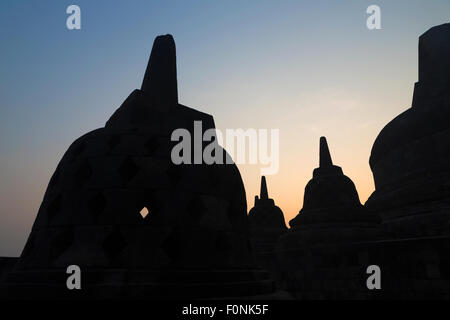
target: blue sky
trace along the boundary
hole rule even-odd
[[[280,128],[281,164],[279,175],[268,177],[269,190],[289,220],[295,216],[301,207],[304,187],[317,163],[318,137],[327,134],[332,155],[354,181],[364,202],[373,190],[368,160],[372,143],[383,126],[396,115],[410,106],[413,85],[417,78],[417,37],[434,25],[449,22],[450,4],[448,0],[416,1],[273,1],[61,1],[18,1],[2,0],[0,4],[0,97],[0,198],[0,255],[19,255],[35,217],[50,176],[66,149],[74,139],[88,131],[102,126],[133,89],[139,88],[155,35],[170,33],[174,35],[177,47],[179,102],[214,115],[218,128]],[[258,191],[259,169],[242,165],[241,170],[249,200]],[[371,4],[380,5],[382,15],[382,30],[369,31],[366,27],[366,7]],[[70,31],[66,27],[66,9],[71,3],[81,7],[82,29]]]

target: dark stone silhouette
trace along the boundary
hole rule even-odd
[[[6,278],[8,274],[13,268],[17,262],[18,258],[12,257],[0,257],[0,283]]]
[[[280,238],[278,249],[269,265],[281,287],[300,299],[450,299],[450,239],[449,235],[450,175],[450,126],[448,120],[450,112],[450,24],[445,24],[430,29],[419,38],[419,81],[415,86],[412,107],[394,119],[381,131],[373,146],[370,163],[374,175],[376,190],[362,208],[359,202],[353,183],[341,173],[340,168],[333,166],[325,141],[321,140],[321,167],[315,170],[313,179],[306,186],[304,206],[299,215],[291,221],[291,230]],[[381,270],[381,290],[368,290],[366,283],[368,276],[366,267],[377,264]],[[374,213],[381,215],[384,231],[376,232]]]
[[[102,128],[90,132],[75,141],[66,152],[52,176],[27,243],[13,272],[9,274],[2,291],[5,297],[72,298],[151,298],[252,296],[273,293],[274,285],[267,272],[255,267],[249,243],[245,191],[239,171],[235,165],[206,164],[190,165],[174,165],[171,159],[172,142],[171,135],[174,129],[185,128],[193,135],[193,121],[202,121],[203,131],[214,127],[213,117],[178,103],[177,90],[175,44],[171,35],[156,37],[141,89],[133,91]],[[83,290],[66,290],[66,268],[73,264],[80,266],[83,278]],[[144,218],[140,213],[145,206],[149,213]]]
[[[75,141],[63,157],[51,179],[32,231],[20,259],[0,259],[0,276],[5,280],[0,287],[0,297],[40,298],[59,297],[137,298],[249,296],[287,298],[272,294],[274,286],[267,273],[255,267],[250,248],[246,212],[245,191],[236,165],[172,165],[170,133],[176,128],[185,128],[192,133],[194,120],[202,120],[203,130],[215,127],[211,116],[178,104],[174,42],[170,35],[156,38],[141,90],[135,90],[102,128],[93,131]],[[430,29],[419,38],[419,80],[415,85],[412,107],[387,124],[375,141],[370,158],[376,189],[363,207],[354,184],[332,161],[326,139],[320,138],[320,161],[305,189],[303,209],[290,223],[291,229],[286,230],[282,212],[269,197],[265,177],[261,181],[261,192],[249,214],[250,234],[260,264],[270,270],[280,287],[299,299],[450,299],[450,293],[450,62],[450,23]],[[71,264],[81,265],[84,279],[82,293],[67,291],[65,268]],[[381,290],[369,290],[367,286],[367,266],[378,265],[381,271]]]
[[[399,115],[385,126],[378,136],[373,146],[370,158],[370,165],[373,172],[376,189],[367,202],[366,207],[380,214],[387,228],[398,236],[450,235],[450,121],[450,31],[450,24],[448,23],[430,29],[419,38],[419,81],[415,84],[412,107]]]
[[[263,252],[272,251],[280,235],[286,231],[287,229],[285,222],[283,213],[279,207],[275,205],[274,200],[269,198],[267,188],[266,179],[263,175],[261,178],[261,184],[260,197],[256,196],[254,206],[249,212],[249,216],[248,216],[250,228],[250,232],[253,246],[256,252]]]
[[[286,234],[280,237],[277,249],[270,259],[266,256],[263,265],[271,270],[281,288],[289,292],[297,299],[441,299],[450,297],[450,259],[448,253],[450,249],[450,237],[420,237],[394,240],[379,226],[377,216],[361,206],[353,182],[343,175],[341,168],[333,165],[325,139],[321,138],[321,166],[314,171],[313,178],[308,184],[305,190],[304,206],[299,215],[290,222],[291,228]],[[381,274],[381,290],[369,290],[366,284],[368,277],[367,268],[372,265],[380,266]]]
[[[303,208],[295,218],[290,221],[291,230],[281,239],[284,247],[295,247],[307,244],[351,241],[369,239],[373,239],[380,234],[379,217],[370,213],[361,205],[354,183],[348,177],[343,174],[341,167],[333,165],[325,136],[320,137],[320,167],[313,170],[313,177],[308,183],[305,189]]]

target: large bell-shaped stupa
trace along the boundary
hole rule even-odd
[[[156,37],[141,89],[133,91],[102,128],[90,132],[75,141],[63,156],[50,181],[27,243],[15,268],[2,287],[2,294],[7,297],[68,298],[72,297],[91,298],[124,298],[229,297],[258,295],[274,292],[274,283],[268,278],[268,273],[256,268],[252,257],[248,235],[246,196],[241,176],[235,164],[174,164],[171,158],[171,149],[177,142],[171,141],[172,131],[184,127],[194,138],[194,121],[202,121],[202,132],[215,127],[213,117],[178,103],[175,44],[171,35]],[[66,286],[66,268],[70,265],[79,265],[82,275],[82,290],[68,290]]]
[[[450,234],[450,71],[450,23],[432,27],[419,38],[419,81],[415,84],[412,107],[403,112],[386,125],[376,139],[371,152],[370,163],[374,178],[376,190],[366,203],[367,208],[380,214],[386,227],[399,237],[446,235]]]

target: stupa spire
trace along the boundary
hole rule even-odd
[[[265,176],[262,176],[261,179],[260,195],[260,199],[268,199],[268,194],[266,181]]]
[[[419,37],[419,82],[436,86],[448,84],[450,80],[448,75],[450,71],[450,43],[448,39],[450,35],[450,23],[446,23],[438,26],[433,27]]]
[[[322,136],[321,138],[320,136],[320,146],[319,163],[319,167],[324,167],[331,166],[333,165],[332,161],[327,142],[326,138]]]
[[[177,83],[176,60],[176,52],[175,43],[171,34],[159,36],[155,39],[145,74],[142,83],[141,90],[151,95],[155,100],[155,102],[172,105],[174,104],[178,104]]]

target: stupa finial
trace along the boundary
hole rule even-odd
[[[450,79],[449,75],[450,69],[450,43],[448,40],[450,36],[450,23],[443,24],[433,27],[419,37],[419,82],[436,86],[450,83]]]
[[[266,181],[265,176],[262,176],[261,179],[260,197],[260,199],[268,199],[268,194]]]
[[[327,142],[326,138],[322,136],[321,138],[320,136],[320,148],[319,163],[319,167],[324,167],[331,166],[333,165],[332,161]]]
[[[142,83],[141,90],[149,94],[158,102],[173,104],[178,104],[177,83],[176,60],[176,52],[175,43],[171,34],[158,36],[154,41],[153,46],[147,68]]]

